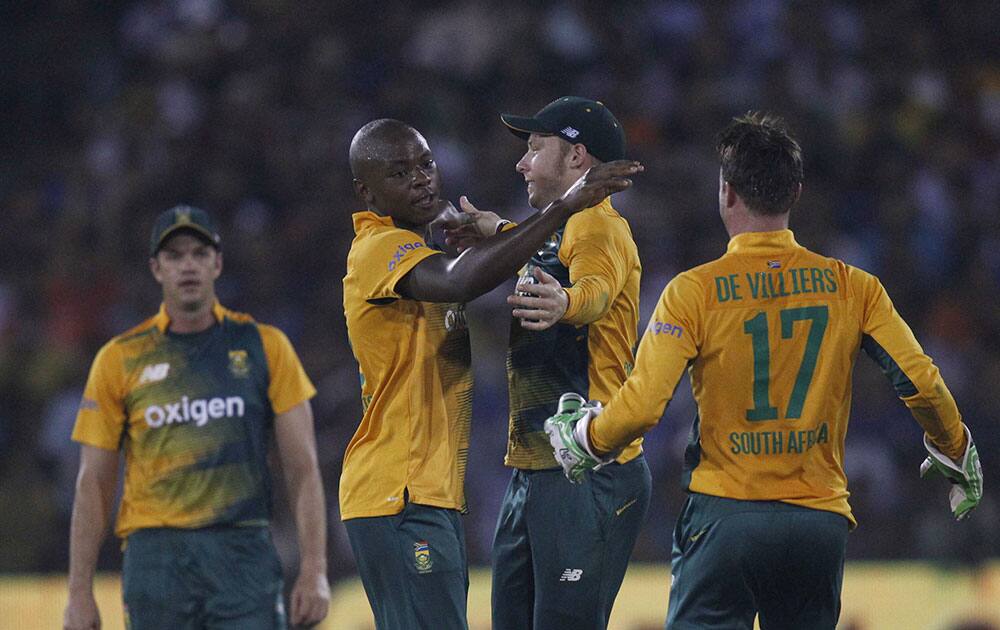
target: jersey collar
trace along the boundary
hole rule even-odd
[[[170,319],[165,307],[165,303],[161,303],[158,313],[154,317],[154,324],[161,333],[166,333],[170,323]],[[217,322],[221,323],[225,315],[225,310],[217,300],[213,303],[212,312]]]
[[[391,217],[378,215],[374,212],[366,210],[352,214],[353,226],[356,234],[363,230],[381,225],[384,226],[395,227]]]
[[[739,234],[731,239],[728,244],[727,253],[750,255],[770,253],[799,247],[791,230],[783,228],[783,230],[763,232],[747,232]]]

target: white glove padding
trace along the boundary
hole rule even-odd
[[[587,470],[595,470],[613,461],[618,453],[612,453],[601,457],[596,455],[590,443],[588,432],[589,425],[592,419],[602,412],[601,402],[586,403],[581,395],[573,393],[566,393],[561,396],[556,414],[545,421],[544,427],[554,451],[554,457],[562,467],[567,478],[574,483],[579,483]]]
[[[950,507],[957,520],[965,518],[981,501],[983,490],[983,478],[981,465],[977,450],[968,427],[963,425],[967,441],[966,448],[958,466],[952,459],[945,455],[930,442],[926,434],[924,436],[924,444],[929,454],[920,467],[920,474],[922,478],[936,473],[948,479],[952,484],[949,495]]]

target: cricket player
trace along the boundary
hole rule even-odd
[[[642,169],[639,163],[620,161],[596,167],[518,227],[482,240],[456,257],[441,250],[430,237],[430,224],[442,214],[465,221],[442,197],[439,170],[426,140],[415,129],[397,120],[379,118],[359,129],[349,148],[356,195],[366,209],[353,215],[355,238],[349,251],[344,282],[344,307],[350,342],[360,369],[363,417],[346,450],[340,484],[340,508],[361,578],[379,630],[466,629],[468,577],[464,535],[459,515],[466,510],[464,491],[471,418],[472,388],[471,355],[463,304],[514,275],[551,234],[573,214],[630,185],[629,177]]]
[[[649,503],[651,479],[638,437],[617,455],[614,464],[588,475],[586,483],[576,487],[565,479],[544,434],[543,421],[555,412],[562,391],[586,391],[590,400],[607,402],[632,370],[637,333],[641,265],[628,223],[606,197],[559,226],[522,270],[509,303],[513,306],[507,365],[510,412],[508,446],[504,464],[514,469],[498,518],[493,548],[492,617],[493,629],[605,628]],[[503,114],[500,118],[513,134],[527,142],[527,150],[515,168],[526,180],[529,204],[540,209],[562,194],[588,167],[625,156],[625,135],[619,122],[603,103],[569,95],[555,100],[531,118]],[[446,233],[450,242],[465,248],[494,229],[508,229],[513,224],[462,199],[462,209],[476,221]]]
[[[164,295],[160,313],[107,343],[94,359],[72,437],[82,448],[71,524],[69,594],[64,623],[65,630],[100,628],[100,620],[92,590],[97,557],[117,485],[120,452],[125,454],[124,490],[115,531],[124,541],[123,590],[126,626],[132,630],[199,629],[268,630],[286,628],[281,566],[268,530],[271,508],[271,480],[266,459],[271,438],[275,439],[299,535],[300,571],[292,591],[290,611],[292,624],[316,624],[326,616],[330,597],[326,574],[326,527],[324,498],[317,460],[310,399],[316,392],[283,332],[219,305],[213,287],[222,270],[221,240],[208,213],[198,208],[180,205],[159,215],[152,230],[149,266]]]
[[[801,247],[788,228],[789,212],[800,197],[803,178],[801,149],[777,118],[753,114],[737,118],[719,135],[719,211],[731,240],[723,257],[680,274],[666,286],[640,344],[635,370],[602,411],[572,394],[564,398],[563,412],[546,423],[552,444],[570,479],[605,463],[657,423],[684,370],[688,369],[698,410],[684,459],[683,485],[689,494],[675,528],[667,629],[751,629],[757,614],[762,629],[831,629],[837,625],[847,534],[854,526],[842,463],[851,396],[852,370],[860,349],[878,364],[925,433],[924,442],[929,454],[920,473],[938,472],[952,480],[951,505],[955,517],[963,518],[980,502],[983,478],[975,445],[938,370],[894,308],[880,281],[869,273]]]

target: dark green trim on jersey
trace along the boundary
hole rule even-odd
[[[151,335],[158,332],[156,326],[151,324],[149,327],[144,329],[118,338],[117,344],[127,343],[143,337]]]
[[[864,335],[860,346],[870,358],[878,365],[881,370],[891,382],[899,397],[909,397],[917,394],[917,389],[912,382],[905,374],[900,367],[873,337]]]
[[[685,449],[681,482],[684,490],[690,491],[690,486],[692,479],[693,472],[700,463],[701,456],[700,437],[700,415],[696,413],[690,433],[688,443]]]

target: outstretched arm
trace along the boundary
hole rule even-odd
[[[594,166],[560,198],[536,213],[515,228],[487,238],[454,258],[441,255],[429,257],[419,263],[401,279],[396,288],[401,295],[414,300],[441,302],[466,302],[492,289],[511,276],[530,258],[534,251],[574,213],[595,204],[609,195],[631,186],[630,176],[642,171],[643,167],[637,162],[621,160]]]

